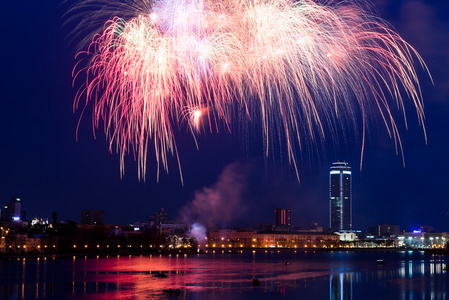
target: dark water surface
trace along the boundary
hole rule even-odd
[[[247,251],[232,254],[220,251],[214,253],[201,255],[142,256],[76,257],[51,257],[8,259],[0,260],[0,299],[246,299],[398,299],[448,299],[449,277],[445,270],[445,256],[425,255],[421,252],[307,252]],[[171,288],[181,290],[179,295],[166,293],[162,290]],[[252,278],[260,279],[260,286],[252,286]],[[154,275],[162,272],[168,276],[162,279]],[[384,259],[385,265],[377,265],[377,259]]]

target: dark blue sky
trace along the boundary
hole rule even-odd
[[[129,223],[145,220],[162,206],[175,218],[184,206],[184,212],[195,208],[198,214],[216,215],[220,224],[251,225],[256,222],[274,222],[274,206],[287,206],[293,209],[294,224],[306,226],[315,221],[324,226],[328,226],[328,170],[334,160],[347,160],[353,168],[353,228],[365,230],[370,226],[382,223],[398,224],[406,231],[422,224],[433,225],[437,231],[449,231],[449,202],[447,198],[449,137],[449,77],[447,71],[449,67],[449,10],[446,1],[376,0],[374,4],[382,18],[386,19],[421,54],[428,66],[435,82],[434,87],[424,72],[419,71],[425,107],[428,144],[426,144],[412,107],[408,106],[409,128],[401,127],[406,165],[404,169],[401,157],[395,155],[394,144],[381,125],[371,127],[362,169],[359,169],[360,147],[353,141],[340,145],[324,144],[325,151],[298,153],[301,181],[298,185],[294,170],[288,164],[285,153],[276,154],[266,160],[263,156],[263,149],[256,136],[251,138],[238,133],[206,134],[200,137],[200,148],[197,152],[189,133],[181,130],[178,145],[185,185],[181,185],[174,158],[170,163],[170,174],[161,173],[160,182],[156,182],[155,161],[150,153],[146,181],[138,181],[136,164],[130,155],[126,158],[124,178],[120,178],[118,155],[109,153],[108,144],[100,131],[94,140],[89,116],[82,119],[77,142],[76,128],[81,112],[73,112],[73,100],[77,89],[72,87],[72,70],[75,63],[75,46],[69,42],[68,36],[73,33],[70,26],[62,26],[68,5],[52,0],[35,1],[19,0],[3,3],[0,15],[2,22],[0,73],[0,156],[2,160],[0,175],[0,203],[8,202],[12,196],[20,196],[28,217],[51,217],[52,211],[57,211],[60,220],[73,220],[79,222],[81,209],[98,208],[104,209],[106,223]],[[214,195],[233,189],[235,201],[219,202]],[[214,208],[207,207],[206,203],[214,203]]]

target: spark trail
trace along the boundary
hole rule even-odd
[[[236,106],[253,122],[260,122],[263,131],[267,156],[272,142],[278,134],[282,135],[289,158],[298,174],[295,153],[305,140],[325,139],[326,124],[331,124],[342,118],[360,118],[362,125],[362,157],[368,116],[375,112],[380,115],[398,151],[402,152],[402,145],[393,111],[399,110],[405,116],[404,96],[413,103],[425,133],[423,105],[414,60],[427,70],[423,60],[416,51],[383,21],[374,16],[359,3],[344,1],[339,4],[327,2],[276,0],[162,0],[153,2],[146,0],[126,1],[120,4],[112,2],[118,14],[121,10],[126,18],[115,17],[106,22],[102,31],[94,36],[86,51],[80,52],[78,57],[85,56],[90,60],[86,68],[76,68],[75,79],[81,71],[87,76],[74,102],[77,108],[81,99],[93,104],[93,117],[95,129],[102,122],[112,150],[114,145],[120,156],[122,173],[125,154],[130,150],[137,158],[140,176],[145,177],[149,147],[154,148],[158,177],[160,165],[168,173],[168,154],[178,157],[174,129],[187,120],[193,134],[199,127],[200,116],[206,114],[223,123],[228,129],[235,118],[232,112]],[[74,9],[89,7],[92,0],[85,0]],[[217,124],[209,124],[212,129]]]

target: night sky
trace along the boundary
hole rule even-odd
[[[162,173],[157,183],[154,153],[149,153],[146,180],[138,181],[137,168],[132,155],[126,156],[124,177],[120,177],[118,154],[109,152],[109,145],[100,129],[94,139],[89,106],[81,120],[77,139],[76,130],[81,110],[73,111],[73,102],[78,85],[72,86],[72,70],[75,63],[76,45],[69,41],[74,32],[70,25],[64,26],[64,14],[70,5],[57,1],[7,0],[1,8],[2,32],[0,52],[0,158],[0,203],[7,203],[13,195],[20,197],[28,219],[35,216],[51,218],[52,211],[57,211],[59,219],[79,222],[82,209],[104,209],[106,223],[132,223],[146,220],[163,206],[171,217],[223,226],[252,225],[257,222],[274,222],[274,206],[292,207],[294,225],[309,226],[313,221],[328,227],[328,170],[334,160],[346,160],[353,168],[353,228],[362,230],[384,223],[396,224],[407,231],[427,223],[439,231],[449,231],[448,171],[449,167],[449,100],[449,8],[446,0],[378,0],[372,1],[381,17],[389,22],[421,55],[428,66],[435,84],[417,65],[424,99],[428,140],[426,145],[422,128],[418,124],[414,108],[407,104],[408,130],[404,126],[400,114],[398,120],[404,148],[405,168],[381,121],[371,123],[362,167],[360,171],[360,143],[351,137],[337,145],[329,141],[297,153],[300,175],[300,183],[288,162],[287,153],[281,150],[265,159],[260,133],[234,132],[206,133],[199,137],[199,151],[185,127],[177,133],[179,153],[184,181],[182,186],[175,157],[169,160],[170,174]]]

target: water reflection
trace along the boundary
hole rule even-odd
[[[364,292],[360,291],[354,290],[354,284],[367,286],[369,284],[373,285],[371,288],[374,293],[367,296],[365,290],[365,298],[372,299],[446,299],[447,282],[446,275],[446,265],[442,256],[437,256],[427,257],[421,254],[420,259],[415,259],[406,257],[401,260],[390,262],[393,264],[399,264],[399,268],[393,267],[378,266],[376,270],[367,271],[352,273],[343,273],[333,274],[329,276],[329,299],[336,300],[358,299]],[[389,293],[389,297],[385,292]]]
[[[345,300],[352,299],[353,295],[353,291],[352,287],[353,281],[353,274],[349,273],[343,273],[338,274],[330,275],[330,300]]]
[[[137,256],[51,257],[0,260],[0,299],[118,299],[122,298],[143,299],[165,299],[170,293],[169,289],[182,291],[176,299],[183,299],[211,297],[221,299],[255,299],[266,298],[297,299],[299,294],[303,298],[342,300],[347,299],[442,299],[446,297],[447,284],[444,258],[439,256],[426,256],[422,253],[383,253],[386,264],[380,266],[375,263],[380,253],[333,252],[241,252],[231,254],[217,251],[208,255]],[[260,286],[252,287],[252,278],[259,278]],[[167,276],[155,276],[162,273]]]

